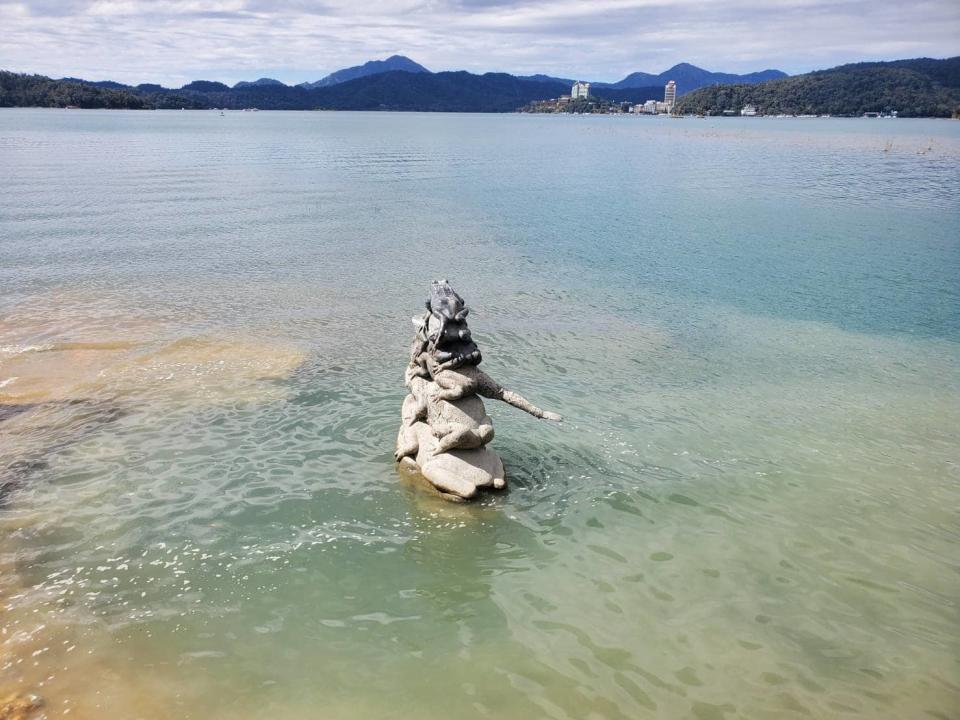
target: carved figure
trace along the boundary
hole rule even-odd
[[[457,367],[467,364],[477,365],[483,359],[465,322],[469,311],[462,299],[445,279],[432,282],[430,292],[425,303],[428,312],[421,318],[412,318],[417,332],[411,351],[411,363],[420,366],[416,373],[425,378],[429,373],[423,364],[423,353],[428,352],[444,369]]]
[[[446,280],[433,281],[426,304],[427,312],[423,317],[413,319],[416,331],[404,382],[410,391],[403,403],[395,457],[398,462],[418,471],[448,499],[462,500],[474,497],[479,488],[501,489],[506,486],[502,461],[487,445],[494,437],[493,423],[487,415],[481,396],[503,401],[539,418],[560,421],[562,416],[535,406],[518,393],[505,389],[476,366],[483,360],[466,324],[469,309]]]
[[[442,321],[447,320],[464,321],[469,313],[464,301],[455,291],[446,279],[438,281],[433,281],[426,303],[428,311]]]

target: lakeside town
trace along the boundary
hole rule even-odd
[[[626,101],[620,102],[597,97],[590,94],[591,82],[575,81],[572,85],[570,95],[551,99],[532,102],[520,110],[521,112],[544,113],[564,112],[571,113],[586,113],[619,114],[629,113],[655,115],[672,113],[676,100],[677,84],[672,80],[665,85],[663,101],[651,100],[636,104]]]
[[[521,108],[517,112],[530,113],[618,114],[686,116],[682,113],[675,112],[677,93],[677,83],[671,80],[666,83],[662,101],[651,99],[641,102],[619,101],[602,98],[590,95],[590,82],[575,81],[572,85],[570,95],[551,99],[534,101]],[[713,115],[725,117],[761,117],[768,116],[755,104],[747,103],[738,109],[727,109]],[[865,112],[862,117],[875,118],[898,118],[898,111],[893,110],[888,112]],[[828,114],[790,114],[778,113],[770,116],[777,117],[832,117]],[[711,113],[701,114],[692,114],[693,117],[705,117]]]

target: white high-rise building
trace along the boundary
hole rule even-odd
[[[672,111],[676,98],[676,82],[671,80],[665,85],[664,102]]]
[[[589,96],[590,83],[577,81],[572,84],[571,99],[586,98]]]

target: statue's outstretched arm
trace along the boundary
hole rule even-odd
[[[534,405],[518,393],[505,389],[484,372],[477,369],[477,393],[485,397],[499,400],[518,408],[538,418],[556,421],[562,421],[562,416],[556,413],[544,410]]]
[[[562,421],[562,416],[556,413],[539,408],[531,403],[518,393],[508,390],[502,389],[499,397],[497,398],[538,418],[556,421]]]

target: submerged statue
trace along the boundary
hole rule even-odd
[[[472,498],[480,488],[502,489],[506,486],[503,465],[499,456],[487,446],[494,436],[494,429],[480,396],[500,400],[523,410],[538,418],[559,421],[562,416],[538,408],[517,393],[505,389],[477,367],[483,358],[465,322],[470,310],[446,280],[432,282],[424,316],[412,318],[417,330],[405,376],[405,383],[410,392],[404,400],[401,413],[402,419],[395,455],[396,460],[406,467],[418,470],[445,498],[458,501]]]

